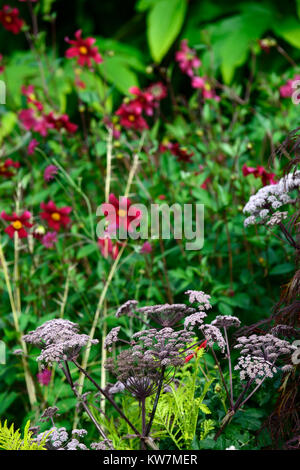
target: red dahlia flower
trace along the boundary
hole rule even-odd
[[[276,184],[275,175],[274,173],[268,173],[264,167],[262,166],[257,166],[256,168],[252,167],[248,167],[245,163],[242,168],[243,174],[245,176],[252,174],[257,178],[260,177],[262,181],[263,186],[267,185],[268,184]]]
[[[81,36],[82,34],[82,30],[78,30],[75,34],[75,40],[70,40],[69,38],[65,38],[65,41],[73,46],[66,51],[65,55],[67,58],[71,58],[78,57],[77,61],[78,65],[83,66],[87,65],[88,67],[92,67],[92,59],[97,63],[102,63],[103,60],[99,52],[97,47],[92,47],[96,40],[96,39],[90,37],[90,38],[83,39]]]
[[[31,213],[28,211],[24,211],[22,215],[18,215],[14,212],[11,216],[7,214],[6,214],[4,210],[1,214],[3,220],[11,222],[9,226],[4,230],[8,234],[10,238],[14,238],[14,233],[16,232],[17,233],[19,238],[25,238],[29,235],[25,229],[26,228],[30,228],[34,225],[28,222],[29,221],[31,217]]]
[[[18,34],[23,26],[24,22],[20,17],[19,19],[19,11],[17,8],[13,8],[7,5],[4,5],[2,10],[0,10],[0,22],[6,30],[10,31],[14,34]]]
[[[188,152],[186,148],[180,146],[179,143],[172,143],[170,142],[166,144],[161,144],[158,149],[162,152],[166,152],[164,151],[168,150],[175,156],[176,156],[179,161],[191,162],[191,158],[193,157],[194,153],[192,152]]]
[[[143,111],[149,116],[153,116],[153,109],[155,104],[153,95],[149,92],[140,90],[138,87],[134,86],[129,89],[129,92],[137,97],[136,99],[130,102],[131,106],[136,106],[136,107],[137,112],[140,108],[139,114]]]
[[[142,214],[140,210],[134,207],[129,199],[125,197],[120,197],[118,200],[114,194],[110,194],[108,203],[102,204],[101,209],[108,222],[111,229],[120,228],[130,231],[132,228],[132,224],[134,221],[134,226],[138,228]]]
[[[38,133],[42,136],[45,137],[47,134],[50,127],[48,122],[47,121],[44,116],[42,116],[33,109],[29,108],[30,109],[24,109],[19,112],[19,118],[21,122],[25,129],[30,130],[31,130]]]
[[[3,164],[0,160],[0,176],[5,176],[3,177],[9,178],[13,176],[14,174],[15,173],[8,169],[11,168],[18,168],[20,167],[20,163],[19,162],[15,162],[11,159],[8,159],[3,162]]]
[[[69,116],[65,114],[58,116],[53,113],[55,112],[50,112],[49,114],[45,116],[46,121],[50,128],[53,128],[57,130],[65,129],[67,132],[71,133],[75,133],[78,127],[77,125],[70,122],[69,117]]]
[[[145,120],[141,115],[142,109],[140,103],[133,101],[128,103],[123,103],[116,112],[116,115],[120,116],[120,124],[126,128],[130,129],[139,130],[147,129],[148,126]]]
[[[49,201],[48,203],[41,203],[40,207],[44,211],[40,215],[41,218],[47,221],[49,227],[58,232],[60,230],[61,226],[65,227],[70,224],[71,220],[68,216],[73,209],[70,207],[57,208],[57,207],[53,201]]]

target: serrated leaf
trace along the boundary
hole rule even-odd
[[[199,407],[202,412],[206,414],[211,414],[211,412],[207,405],[203,403],[199,405]]]

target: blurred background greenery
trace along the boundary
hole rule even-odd
[[[188,39],[192,45],[203,49],[203,65],[213,62],[213,67],[218,70],[223,81],[229,84],[243,73],[243,68],[247,66],[251,47],[262,37],[270,36],[284,41],[288,53],[293,48],[294,57],[298,58],[300,46],[300,0],[295,0],[287,2],[282,0],[257,2],[217,0],[213,2],[205,0],[125,0],[114,0],[97,2],[93,0],[43,0],[36,7],[42,11],[44,20],[49,21],[48,32],[52,33],[52,41],[59,45],[60,53],[64,52],[64,37],[73,35],[76,29],[82,28],[86,36],[90,34],[97,37],[102,48],[115,50],[122,46],[129,45],[131,54],[140,59],[142,50],[142,62],[145,67],[152,63],[168,65],[174,60],[174,52],[178,44],[178,39],[183,37]],[[5,39],[5,29],[0,29],[0,51],[8,55],[17,49],[26,48],[26,41],[22,35],[11,37],[9,43]],[[276,71],[283,63],[275,52],[271,52],[267,58],[264,53],[262,61],[265,68],[271,66]],[[22,7],[22,15],[30,23],[28,10]],[[20,2],[12,2],[20,7]]]

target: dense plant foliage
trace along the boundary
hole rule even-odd
[[[0,286],[4,297],[0,307],[0,355],[0,417],[25,429],[23,438],[5,425],[0,428],[0,443],[6,449],[39,448],[72,450],[137,449],[299,449],[299,250],[299,117],[298,106],[300,39],[299,2],[217,2],[177,0],[141,0],[128,3],[123,17],[114,14],[125,2],[101,2],[73,1],[68,22],[63,19],[68,2],[48,0],[18,0],[0,4],[0,167],[1,221],[0,240]],[[179,220],[165,217],[165,207],[204,204],[204,243],[201,249],[187,249],[188,235],[176,236]],[[162,212],[170,237],[151,231],[143,216],[152,203]],[[124,231],[141,235],[142,227],[147,229],[143,237],[121,237]],[[116,210],[117,219],[111,218],[110,209]]]

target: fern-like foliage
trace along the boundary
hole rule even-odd
[[[32,439],[32,433],[33,432],[29,431],[30,425],[30,421],[27,421],[24,431],[23,438],[19,429],[14,430],[14,423],[9,428],[6,420],[3,425],[0,420],[0,450],[46,450],[45,445],[49,433],[45,434],[42,440],[38,443]]]
[[[205,382],[201,395],[196,397],[196,393],[197,385],[196,381],[197,377],[197,363],[192,374],[186,370],[182,372],[182,376],[180,382],[181,384],[177,389],[172,383],[170,392],[163,394],[160,398],[155,417],[153,429],[152,433],[153,437],[170,437],[177,447],[182,450],[191,448],[191,443],[195,435],[200,410],[206,415],[212,413],[203,401],[211,385],[215,379]],[[206,424],[202,429],[201,438],[206,435],[213,427],[213,420],[205,420]]]

